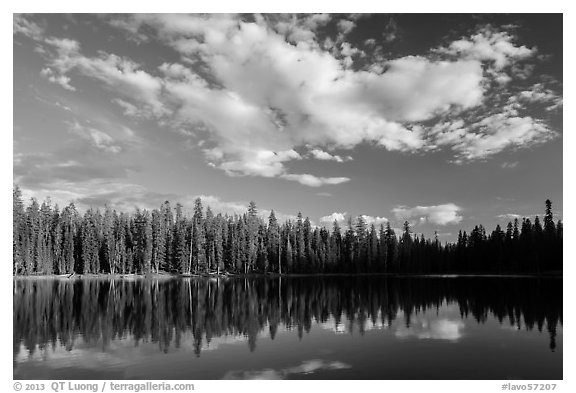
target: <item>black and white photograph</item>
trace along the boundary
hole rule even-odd
[[[13,13],[12,160],[13,225],[12,230],[12,379],[25,390],[56,390],[29,380],[67,381],[63,392],[82,390],[73,381],[92,381],[102,387],[102,381],[181,381],[183,391],[203,390],[185,382],[227,380],[519,381],[494,384],[492,391],[515,390],[515,383],[541,382],[536,387],[517,390],[555,390],[566,376],[563,359],[563,156],[563,13],[416,13],[406,13]]]

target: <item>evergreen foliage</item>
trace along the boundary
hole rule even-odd
[[[246,214],[232,216],[213,213],[210,207],[204,208],[200,199],[196,199],[191,218],[184,214],[182,205],[177,204],[174,213],[168,200],[152,211],[136,209],[133,214],[119,213],[107,206],[103,214],[97,209],[90,208],[81,216],[72,203],[61,211],[48,200],[40,204],[33,198],[26,208],[17,185],[13,191],[13,273],[18,275],[37,274],[106,273],[139,274],[163,271],[179,273],[323,273],[474,274],[479,273],[502,274],[516,273],[537,274],[562,271],[562,246],[563,226],[561,221],[554,223],[551,202],[546,200],[543,226],[538,216],[533,222],[527,218],[508,223],[505,232],[499,225],[489,234],[482,225],[475,226],[471,232],[460,231],[456,243],[440,243],[437,234],[433,240],[414,233],[409,222],[404,222],[402,234],[398,237],[388,223],[377,228],[373,225],[368,226],[364,218],[349,219],[345,230],[335,221],[332,230],[312,226],[310,220],[299,212],[296,220],[279,223],[273,210],[266,219],[260,216],[255,203],[251,201]]]

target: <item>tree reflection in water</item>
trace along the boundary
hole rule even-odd
[[[550,350],[554,351],[557,325],[562,323],[562,280],[549,278],[510,278],[466,277],[454,278],[359,276],[309,277],[200,279],[193,278],[147,279],[19,279],[13,280],[13,341],[15,359],[22,346],[31,354],[38,349],[61,345],[70,351],[79,337],[87,343],[106,347],[113,340],[131,338],[137,344],[141,341],[157,342],[162,351],[167,352],[171,346],[180,347],[182,335],[192,333],[195,352],[199,357],[204,342],[219,336],[246,336],[251,351],[255,350],[257,335],[267,328],[272,339],[281,325],[296,330],[299,336],[311,329],[314,323],[333,321],[338,324],[344,320],[358,327],[357,331],[362,335],[368,323],[389,326],[397,318],[404,318],[405,328],[410,328],[414,316],[431,309],[436,310],[445,305],[457,305],[462,318],[472,317],[482,325],[492,314],[501,324],[529,330],[548,330]]]

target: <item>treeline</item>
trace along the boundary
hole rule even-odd
[[[61,210],[47,200],[40,205],[34,197],[28,206],[24,205],[20,188],[13,188],[13,274],[57,274],[86,273],[139,274],[163,271],[187,274],[216,273],[391,273],[414,274],[455,273],[540,273],[562,270],[562,221],[554,223],[551,202],[547,199],[543,225],[537,216],[533,222],[527,218],[508,223],[505,231],[498,226],[489,235],[480,224],[469,233],[460,231],[457,243],[441,243],[437,237],[429,239],[413,234],[408,222],[404,223],[403,232],[397,235],[388,223],[377,228],[373,224],[368,226],[363,218],[349,219],[347,227],[342,229],[336,220],[331,229],[312,226],[310,220],[299,213],[296,220],[279,223],[273,211],[266,220],[259,215],[255,203],[251,202],[245,214],[232,216],[213,213],[209,206],[205,210],[200,199],[195,199],[192,217],[185,215],[181,203],[173,208],[168,201],[152,211],[137,209],[133,214],[119,213],[108,206],[103,210],[89,208],[82,216],[72,203]]]

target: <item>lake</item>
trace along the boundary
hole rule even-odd
[[[47,278],[42,279],[18,278],[13,279],[13,379],[419,379],[562,379],[562,278],[488,277],[305,276],[301,277],[122,279],[88,278],[73,279]]]

